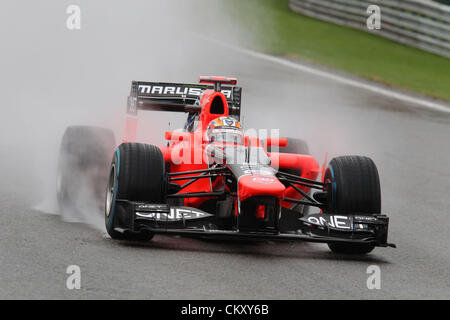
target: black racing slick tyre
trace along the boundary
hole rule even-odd
[[[104,201],[104,188],[107,182],[108,178],[110,158],[115,146],[115,139],[114,134],[111,130],[107,129],[89,126],[71,126],[66,129],[61,142],[58,163],[56,187],[58,207],[64,219],[77,219],[82,215],[88,214],[87,210],[92,208],[94,211],[102,208]]]
[[[145,230],[129,232],[126,229],[131,213],[125,211],[121,206],[117,204],[117,200],[124,200],[154,203],[164,203],[166,196],[166,189],[164,159],[161,151],[158,147],[150,145],[138,143],[123,143],[115,151],[110,168],[109,180],[106,194],[105,211],[105,222],[107,231],[111,238],[121,240],[130,240],[147,241],[153,239],[153,234]],[[115,228],[120,228],[125,229],[125,232],[118,232]]]
[[[379,214],[381,211],[381,192],[378,171],[374,162],[369,157],[355,156],[342,156],[331,160],[325,174],[325,181],[330,183],[328,206],[324,213],[335,213],[343,215],[355,213],[364,214]],[[351,254],[366,254],[371,252],[376,247],[372,244],[365,244],[361,245],[349,244],[335,243],[328,245],[331,250],[336,253]]]

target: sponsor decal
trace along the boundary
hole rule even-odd
[[[169,213],[165,212],[157,212],[156,210],[151,212],[147,212],[137,211],[136,214],[137,216],[145,218],[154,219],[158,221],[174,221],[194,219],[206,217],[211,216],[211,215],[205,212],[198,210],[187,208],[171,208]],[[139,209],[137,206],[137,210],[142,210],[144,209]]]
[[[139,204],[137,205],[136,206],[136,210],[153,211],[164,211],[168,212],[169,210],[169,206],[165,204]]]
[[[313,215],[308,217],[307,220],[310,223],[316,225],[336,228],[339,229],[343,229],[350,230],[351,228],[351,222],[349,216],[333,215],[319,214],[321,215]]]
[[[227,126],[233,126],[234,125],[234,121],[229,119],[225,119],[225,122]]]
[[[375,217],[367,216],[354,216],[355,221],[356,220],[369,221],[376,221],[379,220]]]
[[[232,95],[232,91],[230,90],[221,90],[221,91],[227,99],[231,99]]]
[[[190,96],[196,96],[200,97],[205,89],[203,88],[182,86],[180,85],[171,85],[167,86],[163,85],[139,85],[138,90],[139,94],[145,94],[159,96],[157,95],[164,96],[183,96],[181,97]],[[225,96],[229,100],[232,96],[232,91],[227,89],[221,90],[221,91]]]
[[[276,182],[275,178],[268,176],[254,176],[253,178],[252,176],[252,181],[256,183],[267,184],[275,183]]]
[[[240,169],[242,170],[242,176],[245,175],[254,175],[269,176],[273,176],[274,174],[274,170],[272,167],[259,165],[260,164],[243,164],[245,165],[240,165]]]

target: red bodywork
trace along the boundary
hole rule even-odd
[[[216,118],[230,115],[227,100],[222,92],[210,89],[206,89],[202,94],[199,102],[201,109],[198,118],[198,124],[194,132],[166,132],[165,138],[170,141],[168,146],[160,147],[170,173],[207,169],[208,165],[205,158],[205,149],[210,144],[207,140],[205,133],[209,123]],[[282,206],[288,208],[292,207],[292,202],[284,202],[283,198],[299,199],[303,196],[292,187],[285,187],[275,176],[253,175],[249,175],[239,178],[237,194],[239,202],[255,196],[269,196],[278,198]],[[271,166],[280,170],[293,169],[301,173],[300,177],[315,180],[322,171],[316,159],[307,155],[272,152],[267,154],[271,161]],[[182,192],[212,192],[219,186],[223,184],[223,177],[219,177],[213,182],[209,179],[200,179],[184,188]],[[137,123],[135,119],[129,118],[126,125],[126,141],[133,142],[136,138]],[[209,78],[201,77],[200,83],[222,83],[235,84],[237,80],[233,79],[215,77]],[[211,197],[199,197],[184,199],[184,205],[190,207],[198,207]],[[266,143],[277,144],[281,149],[287,145],[287,139],[267,139],[264,148],[268,148]],[[259,138],[246,136],[244,145],[263,146]],[[180,186],[190,179],[176,181]],[[306,194],[310,188],[299,186]],[[196,174],[188,174],[180,177],[188,177]]]

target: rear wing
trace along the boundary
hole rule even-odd
[[[131,115],[136,115],[139,110],[171,111],[174,112],[200,112],[200,108],[199,104],[201,96],[206,89],[213,89],[216,87],[211,84],[187,84],[177,83],[147,82],[133,81],[127,103],[127,113]],[[229,85],[221,85],[220,90],[226,98],[228,103],[230,115],[240,117],[241,97],[242,88]]]

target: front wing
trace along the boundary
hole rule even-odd
[[[297,212],[283,208],[279,216],[280,228],[276,231],[269,231],[265,229],[242,230],[227,230],[219,228],[215,223],[216,216],[196,208],[180,206],[171,206],[167,204],[154,204],[117,200],[119,227],[114,230],[124,233],[137,233],[146,230],[155,234],[161,234],[220,239],[237,239],[283,241],[303,241],[323,243],[338,243],[371,244],[381,247],[395,247],[395,245],[387,242],[389,219],[385,214],[372,215],[364,214],[340,215],[334,215],[318,213],[302,217]]]

